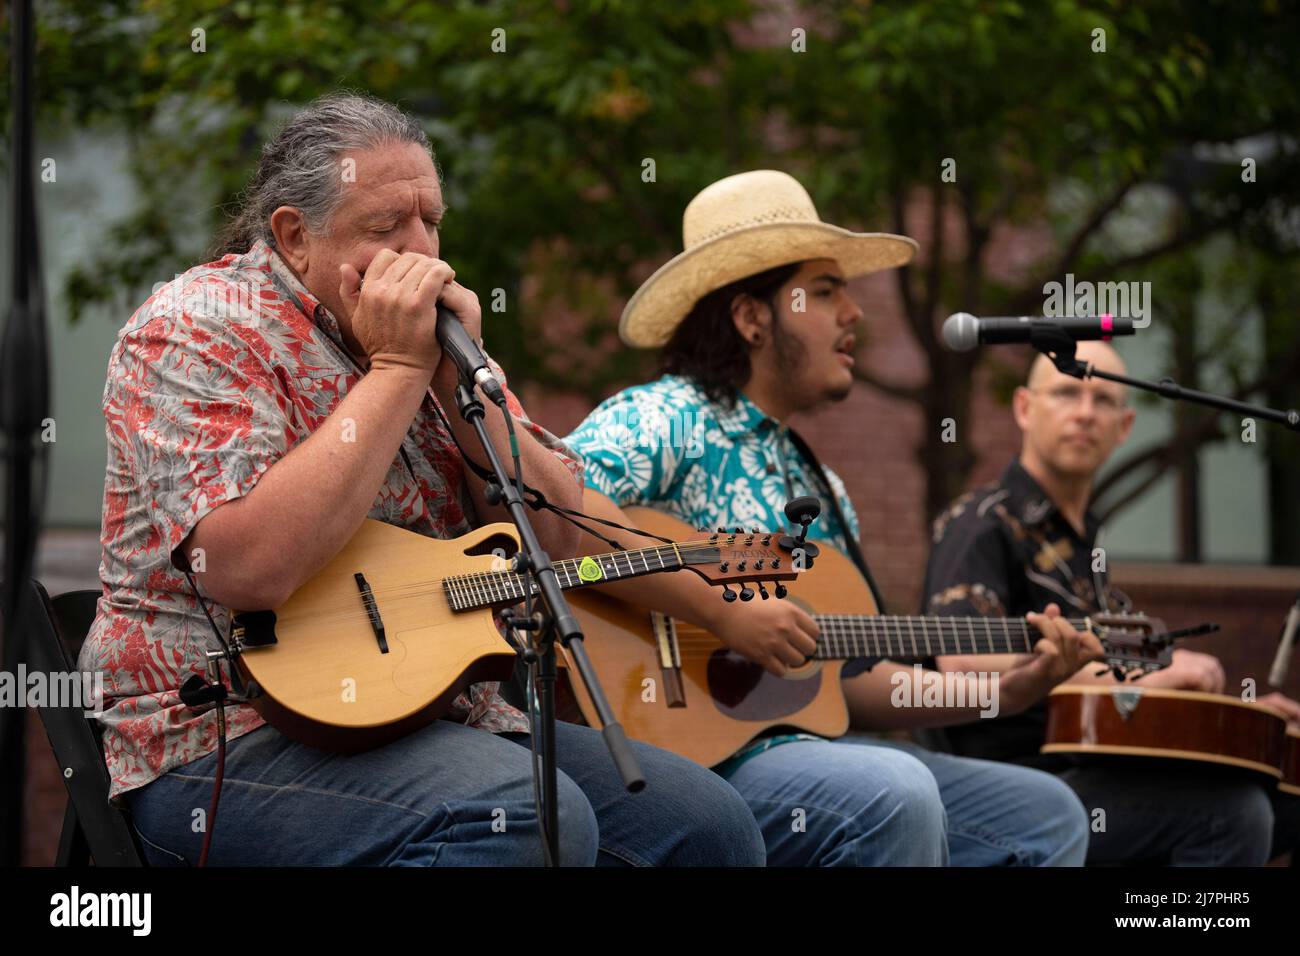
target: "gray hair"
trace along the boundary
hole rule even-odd
[[[320,235],[343,199],[340,156],[347,151],[370,149],[389,142],[418,144],[433,156],[426,132],[415,119],[392,104],[367,95],[350,92],[335,92],[316,99],[291,118],[275,137],[264,145],[253,179],[242,195],[239,212],[216,236],[211,251],[213,258],[248,251],[259,238],[275,245],[269,218],[276,208],[287,206],[300,210],[308,230]]]

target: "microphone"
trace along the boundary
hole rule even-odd
[[[464,326],[440,300],[436,305],[436,336],[444,352],[456,365],[462,380],[468,385],[477,384],[489,400],[498,404],[505,401],[504,393],[500,384],[492,372],[482,351],[476,343],[471,340]]]
[[[482,351],[470,338],[463,325],[442,302],[438,301],[436,305],[436,318],[435,335],[445,355],[449,356],[457,367],[461,379],[472,390],[472,385],[477,384],[488,399],[497,404],[505,402],[504,391],[490,368]],[[364,286],[364,275],[358,283],[358,290]]]
[[[942,332],[944,341],[949,349],[957,352],[968,351],[982,344],[1005,344],[1030,343],[1035,330],[1059,330],[1075,341],[1092,340],[1109,340],[1112,335],[1134,335],[1133,319],[1113,318],[1109,313],[1098,317],[998,317],[978,318],[968,313],[960,312],[952,315],[945,321]]]
[[[1285,681],[1289,667],[1292,650],[1297,630],[1300,625],[1300,594],[1290,610],[1284,624],[1283,631],[1268,680],[1272,686],[1281,686]]]

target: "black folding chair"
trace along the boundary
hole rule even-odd
[[[101,730],[96,720],[86,717],[81,706],[55,707],[40,707],[40,715],[61,772],[69,796],[55,865],[72,867],[87,866],[92,859],[96,866],[143,866],[147,864],[124,813],[108,801],[110,779],[102,754]],[[51,599],[39,581],[33,580],[34,625],[28,641],[28,668],[46,673],[76,673],[76,660],[93,621],[100,592],[92,590],[71,591]]]

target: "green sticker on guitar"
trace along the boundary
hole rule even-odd
[[[581,580],[585,582],[592,582],[600,580],[604,576],[600,565],[591,556],[587,556],[582,559],[578,568],[578,574]]]

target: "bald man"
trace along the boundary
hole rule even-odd
[[[1129,438],[1135,418],[1123,385],[1098,379],[1079,380],[1060,373],[1046,357],[1039,356],[1013,399],[1014,417],[1023,435],[1022,450],[995,485],[962,495],[936,521],[924,589],[926,613],[942,615],[1021,616],[1056,602],[1067,616],[1130,609],[1129,599],[1110,586],[1104,562],[1093,562],[1100,524],[1088,508],[1095,477],[1115,449]],[[1165,761],[1093,758],[1086,762],[1062,755],[1039,755],[1047,720],[1045,700],[1015,715],[950,727],[946,732],[950,749],[961,755],[1013,762],[1055,772],[1074,788],[1095,820],[1087,857],[1090,864],[1165,863],[1173,865],[1261,865],[1269,858],[1274,814],[1266,788],[1239,771]],[[1224,672],[1216,657],[1180,648],[1174,651],[1172,666],[1140,679],[1142,686],[1223,692]],[[1077,357],[1103,371],[1124,373],[1124,362],[1113,348],[1101,342],[1079,343]],[[1007,657],[940,657],[937,668],[963,672],[1002,669],[1017,660]],[[1094,663],[1079,670],[1069,683],[1114,684],[1110,674],[1098,678]],[[1298,717],[1300,708],[1278,694],[1267,700]]]

